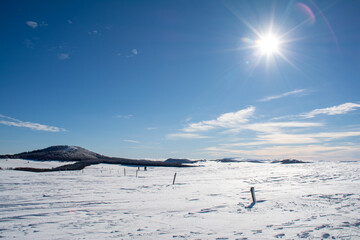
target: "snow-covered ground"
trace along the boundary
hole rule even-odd
[[[37,161],[18,159],[0,159],[0,167],[3,169],[7,169],[19,167],[23,167],[40,168],[52,168],[60,166],[67,164],[72,164],[76,162],[69,162],[49,161]]]
[[[178,168],[148,167],[148,171],[140,170],[136,178],[137,168],[103,164],[90,166],[82,171],[36,173],[7,170],[0,171],[0,236],[6,239],[176,239],[297,239],[301,238],[318,239],[360,239],[360,162],[329,162],[323,161],[309,164],[299,164],[285,165],[277,163],[252,163],[248,162],[232,163],[204,162],[204,167],[190,168]],[[255,187],[258,203],[251,207],[250,187]],[[172,185],[174,173],[177,173],[176,184]]]

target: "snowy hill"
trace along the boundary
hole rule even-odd
[[[5,155],[0,155],[0,158],[21,159],[35,160],[39,160],[43,161],[46,160],[69,161],[95,160],[100,159],[109,158],[105,156],[88,150],[77,146],[59,145],[57,146],[53,146],[43,149],[33,151],[10,155],[11,154]]]

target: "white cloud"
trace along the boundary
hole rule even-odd
[[[93,30],[87,33],[90,35],[98,35],[99,33],[99,31],[97,30]]]
[[[0,124],[6,125],[9,126],[22,127],[29,128],[33,130],[43,131],[52,132],[60,132],[67,131],[66,129],[50,126],[45,125],[37,123],[26,122],[13,118],[2,115],[0,115],[0,119],[2,118],[7,120],[0,120]]]
[[[171,140],[178,139],[200,139],[209,138],[208,136],[204,136],[194,133],[176,133],[172,134],[168,134],[167,137],[169,139],[173,139]]]
[[[259,100],[261,102],[271,101],[272,100],[281,98],[292,95],[304,95],[308,92],[307,91],[306,89],[298,89],[291,91],[283,93],[284,94],[269,96]]]
[[[26,21],[26,24],[30,27],[34,29],[38,27],[38,23],[33,21]]]
[[[127,139],[126,139],[122,141],[125,141],[123,142],[133,143],[137,144],[141,142],[133,140]]]
[[[235,128],[247,122],[248,122],[249,118],[253,115],[255,111],[255,107],[251,106],[250,107],[234,112],[224,113],[214,120],[203,121],[196,123],[192,123],[187,126],[181,130],[185,132],[190,132],[207,131],[212,129],[221,128]]]
[[[349,132],[327,132],[314,134],[310,134],[313,135],[315,137],[321,138],[325,138],[334,139],[348,137],[360,136],[360,131],[353,131]]]
[[[312,118],[320,114],[332,115],[336,115],[345,114],[351,111],[353,111],[360,107],[360,104],[354,103],[347,103],[327,108],[317,109],[314,110],[308,113],[303,114],[299,115],[305,118]]]
[[[69,54],[67,53],[62,53],[58,55],[58,57],[60,60],[64,60],[69,59]]]
[[[139,53],[140,52],[136,49],[132,49],[131,52],[131,54],[127,55],[123,55],[127,58],[131,58],[137,56]],[[122,54],[120,53],[116,54],[119,56],[122,56]]]
[[[133,115],[132,114],[122,115],[120,114],[116,116],[117,118],[128,119],[133,117]]]
[[[309,122],[287,121],[289,122],[269,122],[261,123],[247,124],[243,126],[239,129],[236,129],[230,130],[234,132],[239,131],[245,129],[251,130],[259,132],[263,132],[270,133],[277,132],[281,131],[282,128],[299,128],[316,127],[324,125],[322,123],[310,122]]]

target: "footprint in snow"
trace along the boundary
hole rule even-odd
[[[278,234],[273,237],[277,238],[282,238],[286,235],[282,233],[280,234]]]
[[[212,209],[208,208],[206,209],[202,209],[197,213],[204,213],[217,212],[217,210]]]

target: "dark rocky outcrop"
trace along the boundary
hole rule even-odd
[[[168,159],[164,162],[173,163],[188,163],[192,164],[190,163],[195,163],[199,162],[198,160],[194,160],[182,159],[178,159],[170,158]]]
[[[240,163],[244,162],[257,163],[263,163],[264,161],[264,160],[248,159],[244,159],[238,160],[234,158],[221,158],[223,159],[210,160],[213,161],[225,163]]]
[[[224,158],[220,159],[217,159],[213,161],[227,163],[236,162],[240,162],[240,161],[233,158]]]
[[[302,160],[290,159],[285,159],[283,160],[279,160],[281,161],[277,160],[271,162],[274,163],[288,164],[294,164],[305,163],[309,163],[311,162],[300,161]]]

